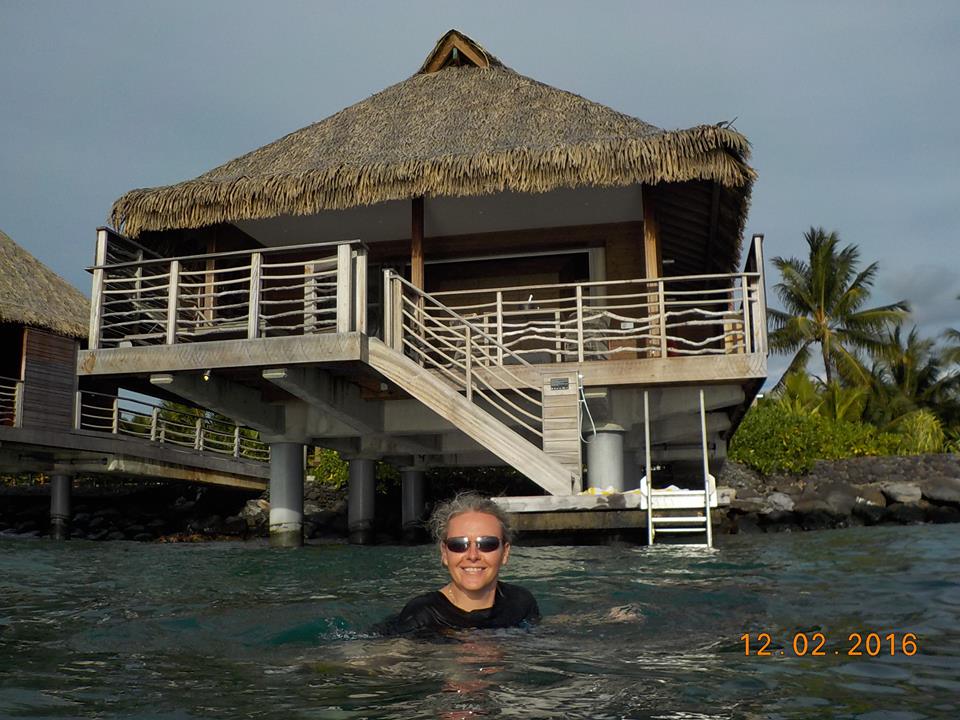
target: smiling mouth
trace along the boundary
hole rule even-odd
[[[461,569],[465,572],[474,574],[483,572],[487,568],[479,567],[466,567]]]

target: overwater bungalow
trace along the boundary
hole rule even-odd
[[[510,466],[535,483],[529,497],[502,500],[514,512],[578,514],[596,507],[644,510],[650,539],[674,530],[710,543],[709,509],[718,502],[712,470],[724,459],[726,440],[766,377],[766,325],[761,237],[745,247],[742,239],[754,174],[748,163],[749,143],[726,123],[669,131],[515,72],[469,37],[453,29],[442,37],[413,76],[349,107],[183,183],[129,191],[113,204],[110,227],[98,231],[88,346],[79,356],[80,376],[108,377],[119,384],[147,383],[256,427],[271,445],[271,533],[275,544],[300,544],[304,444],[335,448],[350,464],[350,528],[352,540],[364,543],[371,535],[375,461],[385,460],[402,469],[405,524],[421,519],[425,469],[448,466]],[[614,490],[616,495],[581,495],[586,488]]]
[[[77,377],[77,356],[86,346],[91,305],[84,295],[0,231],[0,472],[8,474],[39,473],[49,477],[51,493],[51,535],[62,538],[69,535],[71,485],[77,475],[209,483],[256,489],[265,488],[267,448],[230,422],[212,423],[200,414],[185,425],[180,415],[166,412],[161,398],[120,394],[118,381],[111,377]]]

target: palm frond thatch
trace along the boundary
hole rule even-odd
[[[70,337],[85,338],[88,334],[89,302],[83,294],[51,270],[0,230],[0,322],[42,328]]]
[[[736,195],[737,233],[742,231],[755,172],[747,163],[750,145],[744,136],[727,126],[707,125],[669,132],[574,94],[556,89],[514,72],[461,33],[455,36],[485,59],[487,67],[445,65],[438,71],[427,70],[452,33],[444,36],[417,74],[333,115],[186,182],[170,186],[132,190],[115,202],[110,216],[114,226],[133,238],[145,231],[190,228],[225,222],[307,214],[422,196],[467,196],[512,191],[537,193],[584,186],[606,187],[700,180],[713,181]]]

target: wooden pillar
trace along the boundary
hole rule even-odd
[[[659,228],[656,219],[656,208],[652,190],[649,186],[644,185],[642,190],[644,250],[644,260],[645,278],[662,278],[662,260]],[[647,284],[648,302],[655,300],[656,304],[650,306],[653,313],[662,317],[663,309],[662,294],[657,294],[663,290],[658,283]],[[662,348],[665,344],[665,337],[659,337],[660,329],[656,327],[652,333],[656,337],[650,341],[653,347],[648,351],[648,357],[664,357],[665,353]]]
[[[417,197],[412,199],[411,234],[411,284],[420,289],[424,289],[424,263],[423,246],[424,224],[424,197]]]
[[[662,273],[662,264],[660,235],[655,213],[656,209],[652,189],[648,186],[644,186],[642,195],[643,211],[644,252],[645,274],[647,278],[660,277]]]

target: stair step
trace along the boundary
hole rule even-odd
[[[664,527],[655,529],[656,534],[665,533],[705,533],[707,528],[703,527],[699,528],[679,527]]]
[[[704,525],[705,517],[701,515],[697,515],[695,516],[664,516],[660,517],[654,516],[652,519],[655,524],[666,523],[689,523],[696,522]]]

